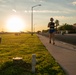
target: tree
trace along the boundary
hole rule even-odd
[[[59,25],[59,20],[57,20],[55,21],[56,27],[56,31],[57,33],[57,28]]]
[[[48,32],[48,28],[47,30],[42,30],[43,34],[44,33]]]
[[[57,29],[60,30],[73,30],[74,29],[73,25],[70,25],[66,23],[64,24]]]
[[[37,31],[38,34],[42,32],[41,31]]]
[[[68,33],[75,33],[76,31],[74,26],[72,25],[70,25],[66,23],[61,26],[57,28],[59,29],[57,30],[61,30],[66,31],[66,30],[70,32]]]

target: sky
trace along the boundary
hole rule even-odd
[[[6,22],[8,18],[12,15],[15,15],[19,17],[24,20],[25,24],[25,29],[20,31],[31,31],[31,8],[36,5],[41,4],[41,6],[34,7],[33,10],[33,27],[34,31],[43,30],[48,29],[47,24],[48,26],[48,22],[49,22],[51,17],[53,17],[55,22],[56,19],[59,20],[61,26],[62,25],[65,23],[72,24],[76,23],[76,0],[0,0],[0,31],[8,31],[6,28]]]

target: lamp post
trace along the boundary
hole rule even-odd
[[[41,4],[37,4],[39,5],[32,6],[31,11],[31,35],[33,35],[33,8],[39,6],[41,6]]]

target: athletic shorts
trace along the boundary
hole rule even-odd
[[[55,32],[55,29],[49,29],[49,33],[51,33]]]

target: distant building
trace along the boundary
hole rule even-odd
[[[75,23],[72,25],[76,27],[76,23]]]
[[[76,29],[76,23],[73,24],[75,31]]]

